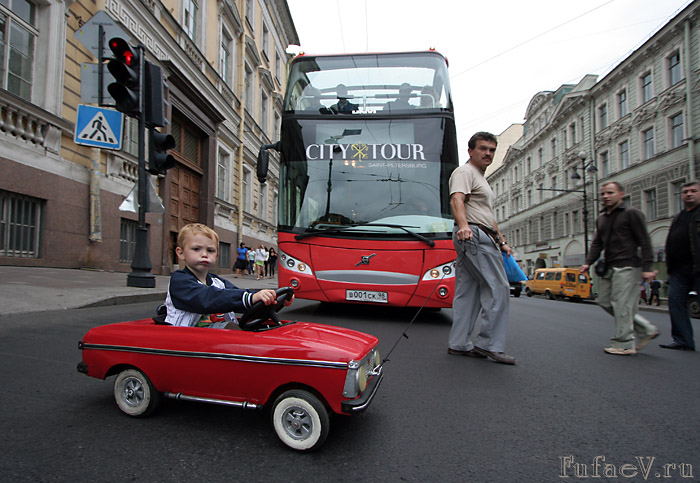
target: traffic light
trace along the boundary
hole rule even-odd
[[[151,127],[156,126],[161,127],[165,126],[166,122],[165,114],[164,87],[162,72],[160,67],[149,62],[145,62],[145,78],[146,82],[145,87],[145,121],[147,126]]]
[[[135,117],[140,114],[140,54],[138,50],[129,45],[127,41],[122,38],[116,37],[109,40],[108,45],[114,56],[107,65],[109,71],[115,79],[116,82],[109,84],[107,88],[110,94],[115,101],[117,110],[124,113],[129,116]]]
[[[152,174],[164,174],[169,169],[175,167],[176,163],[176,159],[171,155],[166,152],[176,146],[175,139],[172,135],[158,132],[155,128],[151,127],[149,130],[149,154],[148,158],[149,166],[148,171]]]

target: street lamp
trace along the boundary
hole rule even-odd
[[[589,247],[588,234],[588,215],[587,200],[586,177],[586,172],[596,172],[598,171],[594,160],[590,160],[587,164],[586,161],[587,154],[585,151],[581,151],[578,155],[581,161],[581,167],[573,167],[574,171],[570,178],[576,180],[582,179],[583,204],[583,208],[584,240],[585,245],[584,249],[585,257],[587,260]],[[581,176],[578,172],[579,168],[581,171]]]

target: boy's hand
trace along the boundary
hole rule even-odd
[[[276,291],[269,289],[265,289],[257,292],[253,295],[252,302],[255,303],[261,301],[266,305],[272,304],[276,302]]]

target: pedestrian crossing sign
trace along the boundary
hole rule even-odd
[[[74,138],[74,143],[96,147],[119,150],[122,144],[124,117],[123,113],[114,110],[85,105],[79,105]]]

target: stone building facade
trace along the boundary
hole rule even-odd
[[[175,267],[174,242],[177,231],[188,222],[202,222],[215,228],[221,237],[220,272],[230,271],[237,244],[276,246],[276,208],[278,188],[279,159],[272,152],[270,175],[266,184],[259,183],[254,175],[258,148],[278,139],[289,45],[300,43],[285,0],[135,0],[61,1],[9,0],[9,8],[0,4],[0,13],[7,28],[4,57],[9,60],[0,87],[0,264],[9,264],[130,271],[137,214],[118,209],[137,180],[137,122],[127,117],[121,150],[98,149],[74,143],[74,136],[81,95],[81,79],[86,65],[98,61],[75,34],[99,11],[105,11],[130,38],[131,45],[144,44],[147,60],[161,67],[166,84],[166,126],[162,130],[175,136],[177,165],[163,176],[150,177],[165,206],[164,213],[148,213],[149,249],[154,274],[168,273]]]
[[[495,209],[499,226],[516,252],[525,272],[531,275],[537,267],[582,265],[595,229],[595,220],[599,212],[598,187],[608,181],[619,181],[625,188],[626,202],[644,212],[654,248],[655,264],[665,279],[664,245],[672,217],[681,209],[680,190],[682,183],[698,178],[697,139],[700,99],[700,25],[698,21],[700,2],[695,1],[682,11],[602,79],[587,74],[577,85],[562,85],[557,90],[540,92],[533,97],[527,109],[523,136],[508,149],[501,167],[489,175],[496,196]]]

